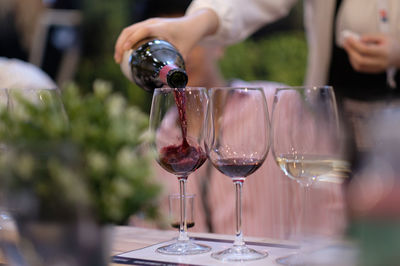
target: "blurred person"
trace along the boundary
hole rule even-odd
[[[40,68],[59,84],[70,79],[75,71],[80,44],[80,32],[76,22],[80,20],[79,14],[74,14],[68,10],[80,8],[80,2],[73,0],[55,0],[51,1],[33,0],[2,0],[0,3],[0,37],[0,56],[18,59],[32,63]]]
[[[348,230],[351,238],[356,240],[359,245],[359,251],[358,255],[359,265],[400,265],[400,256],[398,249],[400,242],[400,166],[399,162],[400,152],[400,107],[388,107],[370,117],[367,127],[370,131],[373,145],[369,152],[360,160],[359,167],[355,173],[354,179],[350,182],[348,193],[350,214],[352,223]]]
[[[47,27],[45,36],[47,37],[43,45],[44,52],[40,60],[41,64],[40,66],[46,73],[60,84],[73,78],[80,55],[81,45],[81,16],[80,12],[82,5],[82,1],[72,0],[46,0],[42,2],[46,4],[48,14],[45,18],[46,27]]]
[[[400,3],[395,0],[377,1],[387,3],[385,8],[373,1],[353,0],[330,0],[323,3],[315,0],[305,0],[305,19],[309,40],[310,49],[308,70],[306,80],[306,85],[326,84],[330,77],[330,63],[336,58],[331,58],[331,52],[334,42],[339,46],[343,47],[350,56],[350,63],[355,71],[361,73],[381,73],[391,66],[399,67],[400,63],[399,49],[396,39],[399,33],[395,27]],[[241,0],[227,1],[195,0],[191,5],[184,17],[173,19],[152,19],[134,24],[124,29],[117,40],[115,52],[115,58],[118,63],[121,59],[122,53],[140,40],[148,36],[161,36],[176,46],[185,58],[196,43],[204,39],[214,43],[231,44],[244,39],[263,25],[271,22],[287,14],[296,0],[287,0],[278,2],[267,0],[257,0],[247,1],[245,6],[241,5]],[[362,35],[359,40],[354,33],[346,36],[341,36],[343,29]],[[367,12],[353,12],[364,8]],[[381,21],[388,24],[380,25]],[[384,83],[378,85],[386,85],[386,78]],[[343,79],[335,82],[343,82]]]
[[[243,231],[246,236],[260,236],[287,239],[297,230],[302,208],[301,196],[302,190],[297,183],[293,182],[286,177],[277,165],[272,157],[268,156],[262,167],[248,178],[244,187],[242,200],[243,208]],[[189,231],[212,232],[224,234],[232,234],[235,230],[235,224],[234,191],[232,181],[217,170],[207,161],[202,167],[190,175],[187,185],[188,193],[198,194],[196,201],[196,226]],[[284,84],[266,81],[255,81],[251,82],[239,80],[225,81],[218,66],[218,61],[223,55],[225,44],[205,43],[197,43],[185,56],[186,69],[189,77],[188,86],[203,86],[208,88],[222,86],[264,87],[270,116],[275,88],[284,86]],[[323,209],[314,208],[313,225],[323,224],[324,228],[318,226],[320,230],[327,234],[343,230],[344,224],[343,203],[341,189],[337,186],[329,184],[322,184],[317,186],[311,196],[312,200],[319,203],[327,208]],[[186,8],[193,1],[189,0],[166,1],[148,0],[141,7],[142,14],[141,20],[154,16],[163,17],[167,20],[183,15]],[[174,181],[176,177],[168,173],[155,163],[157,170],[157,178],[163,183],[165,195],[161,208],[167,215],[168,205],[167,194],[178,192],[178,187]],[[252,112],[250,107],[244,101],[241,105],[244,115]],[[137,226],[150,226],[137,217],[131,222]],[[242,121],[238,117],[236,121]]]
[[[0,56],[12,58],[16,58],[22,60],[27,61],[29,57],[29,52],[31,48],[37,23],[45,7],[45,6],[41,0],[32,0],[28,1],[24,0],[2,0],[0,3]]]
[[[24,61],[18,59],[12,58],[0,57],[0,88],[11,89],[40,89],[57,88],[57,86],[53,80],[43,71],[39,68],[34,65]]]
[[[368,149],[370,139],[365,128],[365,119],[388,102],[398,105],[400,94],[400,74],[397,70],[400,66],[400,32],[397,26],[400,18],[400,2],[396,0],[328,0],[324,1],[314,0],[304,0],[305,24],[309,48],[307,71],[305,85],[333,85],[345,120],[349,120],[354,132],[358,151]],[[120,62],[122,53],[140,40],[148,36],[159,36],[174,44],[185,58],[196,44],[201,41],[223,44],[230,44],[242,40],[265,24],[270,23],[287,14],[297,0],[274,1],[270,0],[253,0],[244,2],[240,0],[225,1],[221,0],[195,0],[188,9],[185,16],[174,19],[151,19],[131,25],[123,30],[115,44],[115,61]]]

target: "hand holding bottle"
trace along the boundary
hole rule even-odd
[[[124,29],[119,36],[115,46],[115,51],[114,58],[117,63],[121,63],[124,52],[132,48],[133,45],[144,39],[151,37],[157,37],[165,40],[173,44],[185,59],[191,49],[204,37],[212,34],[217,30],[218,24],[218,19],[215,13],[208,9],[203,9],[186,16],[178,18],[152,18],[132,25]]]
[[[132,81],[145,90],[151,92],[156,88],[160,88],[166,85],[172,88],[184,88],[188,82],[188,78],[185,69],[184,61],[182,57],[173,45],[166,41],[157,39],[147,39],[140,43],[132,49],[125,52],[120,66],[122,71],[128,79]]]

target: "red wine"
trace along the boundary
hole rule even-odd
[[[121,64],[121,68],[124,74],[132,81],[145,90],[151,92],[156,88],[164,87],[162,85],[167,85],[172,88],[180,88],[185,87],[188,81],[187,75],[185,71],[185,66],[183,58],[173,45],[166,41],[155,39],[146,42],[133,50],[127,51]]]
[[[199,146],[196,147],[189,145],[186,139],[184,139],[182,144],[178,145],[173,145],[162,148],[160,154],[160,158],[159,162],[162,167],[168,171],[181,177],[186,176],[201,166],[205,161],[207,157],[203,149]]]
[[[213,162],[214,166],[221,172],[226,175],[233,178],[240,177],[246,177],[251,174],[255,172],[262,164],[264,160],[250,159],[234,158],[231,158],[227,159],[220,159],[215,162]]]
[[[173,222],[175,223],[171,223],[171,225],[174,229],[175,228],[179,229],[180,227],[180,222]],[[195,223],[195,222],[188,221],[187,224],[187,228],[191,228],[194,227]]]
[[[188,78],[186,73],[183,59],[177,50],[168,42],[161,40],[149,40],[130,53],[129,63],[124,62],[120,65],[125,74],[139,86],[148,91],[152,91],[156,88],[166,85],[174,89],[174,98],[178,111],[182,137],[182,143],[179,145],[173,145],[161,148],[159,162],[164,169],[181,177],[186,176],[201,166],[206,159],[205,153],[200,146],[194,146],[190,145],[187,139],[186,97],[186,92],[184,88],[187,84]],[[131,73],[125,71],[128,63]]]
[[[199,146],[191,146],[187,140],[187,129],[186,106],[186,96],[184,88],[178,88],[174,90],[174,97],[176,105],[178,110],[182,136],[182,143],[179,145],[173,145],[162,148],[160,154],[160,163],[166,170],[175,174],[181,177],[186,176],[190,173],[194,171],[202,165],[205,161],[207,157],[203,149]]]
[[[181,129],[183,141],[182,145],[186,143],[187,143],[187,127],[186,108],[186,95],[184,89],[180,88],[179,88],[174,91],[174,97],[176,105],[178,110]]]

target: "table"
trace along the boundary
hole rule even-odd
[[[170,230],[166,231],[125,226],[114,227],[112,238],[112,255],[114,256],[122,253],[144,248],[148,252],[136,251],[128,253],[130,254],[141,252],[142,259],[147,260],[147,264],[139,264],[142,265],[151,265],[151,261],[158,261],[157,256],[154,251],[160,242],[168,241],[177,236],[178,232]],[[245,242],[251,245],[255,244],[254,248],[266,250],[269,254],[268,259],[252,261],[244,263],[225,263],[212,259],[209,253],[205,253],[200,262],[192,258],[189,264],[212,265],[247,265],[251,266],[268,265],[279,265],[275,259],[298,252],[298,246],[293,242],[268,238],[254,237],[245,237]],[[311,260],[316,265],[357,265],[357,251],[352,243],[343,240],[329,241],[307,254],[307,258]],[[205,239],[211,239],[215,242],[224,242],[224,245],[231,246],[224,240],[233,240],[234,235],[225,235],[205,233],[189,233],[190,238]],[[181,256],[174,265],[185,265],[186,256]],[[122,264],[110,263],[111,266],[123,265]],[[164,261],[170,261],[166,259]],[[148,246],[155,245],[151,247]]]
[[[178,232],[175,230],[166,230],[148,229],[136,227],[124,226],[113,226],[111,233],[111,255],[115,256],[125,252],[124,256],[118,256],[123,259],[127,256],[126,251],[130,254],[134,254],[135,261],[143,260],[148,264],[139,264],[142,265],[150,265],[151,261],[159,261],[159,254],[154,251],[157,246],[162,245],[161,242],[169,241],[177,236]],[[245,237],[246,242],[250,245],[256,245],[252,248],[263,249],[269,253],[268,259],[253,261],[238,264],[242,265],[256,266],[261,265],[277,265],[275,260],[279,257],[286,256],[287,254],[296,253],[299,247],[292,242],[267,238]],[[173,259],[165,257],[160,260],[169,262],[174,259],[181,261],[172,265],[198,264],[203,265],[230,265],[233,263],[224,263],[213,259],[208,252],[204,254],[189,256],[175,256]],[[190,233],[190,238],[196,238],[196,241],[211,241],[206,243],[213,247],[214,251],[222,245],[229,246],[232,244],[227,242],[233,240],[234,235],[225,235],[205,233]],[[329,250],[319,254],[319,256],[334,258],[334,262],[338,262],[336,258],[343,257],[344,252],[336,250]],[[6,265],[4,258],[0,257],[0,265]],[[110,262],[110,266],[124,265]],[[346,265],[357,265],[354,263],[346,263]],[[341,263],[337,264],[328,264],[331,265],[345,265]]]
[[[115,255],[132,250],[141,248],[171,239],[177,235],[177,231],[167,231],[152,229],[147,229],[138,227],[124,226],[116,226],[113,230],[113,243],[111,249],[112,255]]]
[[[133,250],[139,249],[165,241],[171,240],[173,238],[177,236],[178,232],[169,230],[167,231],[152,229],[148,229],[136,227],[122,226],[114,227],[113,234],[112,255],[116,255]],[[293,247],[295,246],[292,242],[286,241],[277,240],[266,238],[245,237],[246,242],[247,241],[263,243],[268,243],[268,245],[285,245]],[[234,236],[232,235],[225,235],[205,233],[190,233],[190,237],[203,238],[208,238],[224,240],[233,240]],[[111,263],[110,265],[116,266],[117,265],[123,265],[121,264]],[[254,262],[251,264],[254,265]]]

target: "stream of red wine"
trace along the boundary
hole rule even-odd
[[[188,144],[187,141],[187,127],[186,108],[186,98],[185,91],[181,89],[178,89],[174,91],[174,95],[175,103],[176,103],[179,115],[179,119],[181,127],[183,141],[182,145]]]
[[[186,102],[186,95],[184,89],[178,89],[174,91],[174,97],[176,105],[178,110],[182,136],[182,143],[179,145],[172,145],[165,147],[161,148],[160,160],[160,164],[168,171],[175,174],[181,178],[187,178],[188,174],[189,174],[198,168],[204,163],[206,159],[206,155],[202,148],[198,145],[194,146],[190,145],[187,139],[187,131]]]

